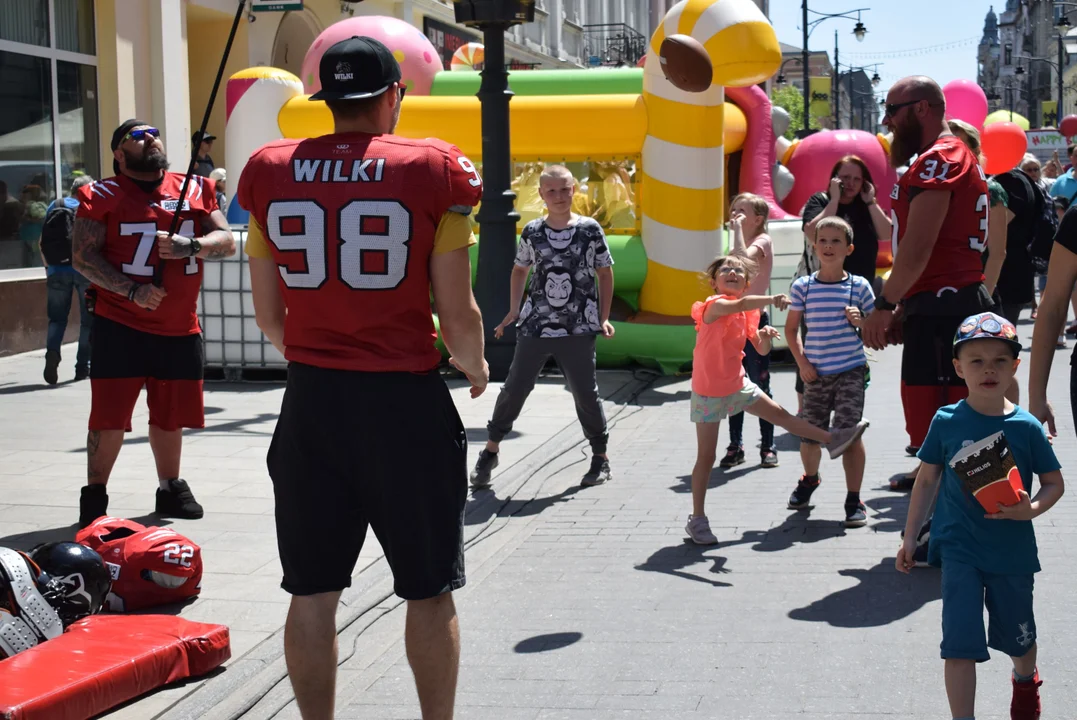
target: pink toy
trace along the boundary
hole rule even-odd
[[[943,89],[944,96],[946,101],[946,115],[948,119],[957,119],[965,121],[978,129],[982,128],[988,113],[988,101],[982,88],[972,81],[963,79],[950,81]]]
[[[890,193],[897,180],[896,172],[890,167],[887,155],[877,136],[861,130],[820,131],[803,139],[792,148],[792,156],[786,164],[795,178],[794,188],[782,203],[784,209],[799,216],[810,195],[828,190],[831,171],[835,163],[846,155],[855,155],[864,160],[871,173],[879,206],[888,214],[890,209]]]
[[[374,38],[385,44],[393,53],[401,67],[403,83],[411,95],[429,95],[434,76],[443,69],[441,58],[433,45],[423,32],[400,19],[386,16],[361,16],[343,20],[330,26],[317,37],[306,54],[301,70],[301,78],[307,92],[312,94],[321,88],[318,75],[319,63],[325,50],[340,41],[355,36],[365,36]]]
[[[744,112],[747,122],[747,134],[743,145],[739,186],[739,191],[754,193],[765,199],[771,207],[771,219],[788,219],[794,217],[779,205],[775,197],[772,182],[772,168],[775,162],[775,140],[771,119],[771,103],[765,92],[756,85],[744,88],[726,87],[726,96]]]
[[[993,175],[1007,172],[1013,169],[1022,159],[1027,149],[1027,135],[1017,124],[1010,122],[996,122],[985,127],[981,136],[981,147],[986,158],[985,169],[986,173]]]

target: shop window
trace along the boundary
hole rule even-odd
[[[37,248],[47,205],[55,198],[55,190],[50,63],[48,59],[0,51],[0,269],[41,266]]]
[[[96,70],[93,66],[57,61],[58,114],[58,129],[61,165],[61,192],[65,195],[69,194],[72,180],[80,174],[87,174],[95,178],[100,178],[99,141],[101,134],[98,124],[98,111]]]
[[[95,54],[95,32],[93,0],[54,0],[56,32],[56,45],[58,49],[90,55]]]
[[[49,46],[48,0],[0,0],[0,39],[15,42],[41,46]]]

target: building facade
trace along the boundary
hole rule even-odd
[[[1027,118],[1032,127],[1039,127],[1053,119],[1044,113],[1043,102],[1059,101],[1058,80],[1061,72],[1064,86],[1071,63],[1066,47],[1073,38],[1060,42],[1058,22],[1068,7],[1055,4],[1052,0],[1007,0],[1004,10],[996,19],[993,6],[989,9],[978,54],[979,82],[988,94],[990,110],[1011,110]],[[1062,100],[1065,114],[1074,111],[1072,91],[1064,88]],[[1071,22],[1077,23],[1077,18],[1071,18]]]
[[[193,130],[199,127],[236,8],[235,0],[0,0],[0,270],[42,268],[36,245],[46,207],[67,192],[76,174],[111,175],[110,131],[126,118],[138,117],[159,127],[174,169],[184,169]],[[536,0],[536,21],[512,28],[506,35],[509,65],[517,69],[633,65],[644,55],[650,34],[671,4],[670,0]],[[455,23],[451,0],[305,0],[302,11],[249,13],[239,26],[224,77],[249,66],[272,65],[298,74],[307,49],[322,30],[343,18],[361,15],[388,15],[406,20],[424,32],[447,62],[459,45],[482,38],[479,33]],[[225,100],[221,88],[207,128],[218,137],[212,152],[219,164],[225,156]]]
[[[1000,107],[1001,96],[996,99],[991,99],[992,95],[998,94],[1001,53],[998,20],[992,5],[985,18],[983,35],[979,44],[977,54],[977,84],[984,88],[989,97],[989,105],[992,112]]]

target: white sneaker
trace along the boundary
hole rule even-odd
[[[701,545],[713,545],[718,544],[718,540],[711,530],[706,516],[698,516],[690,515],[685,530],[691,540],[695,543]]]

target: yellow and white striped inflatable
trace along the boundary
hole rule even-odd
[[[693,302],[707,293],[699,278],[701,272],[722,250],[724,171],[724,86],[746,86],[764,81],[780,68],[781,52],[773,27],[752,0],[684,0],[671,8],[651,40],[644,68],[643,96],[648,116],[648,129],[642,152],[642,235],[648,259],[648,271],[640,293],[640,311],[673,316],[687,316]],[[687,34],[701,43],[710,56],[714,71],[711,89],[701,93],[688,93],[675,88],[662,74],[658,53],[665,36]]]

